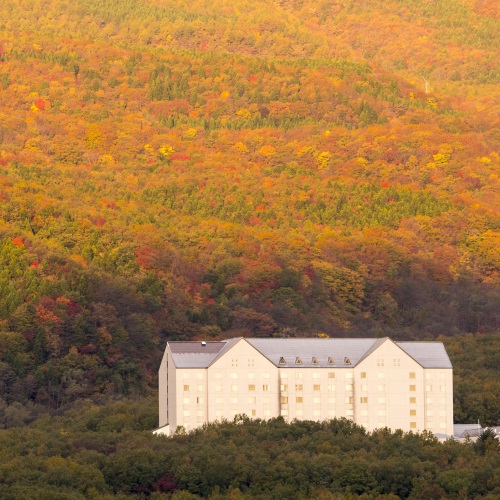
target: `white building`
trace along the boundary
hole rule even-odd
[[[251,418],[266,419],[281,416],[286,420],[321,420],[343,417],[350,419],[370,430],[383,427],[413,431],[429,430],[433,433],[453,435],[453,384],[451,363],[442,342],[394,342],[388,338],[376,339],[264,339],[236,338],[218,342],[168,342],[159,371],[159,429],[155,432],[170,435],[180,426],[189,431],[206,423],[225,419],[232,420],[236,414],[244,414]]]

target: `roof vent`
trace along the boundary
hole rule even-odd
[[[345,357],[344,358],[344,364],[347,365],[351,365],[351,362],[349,358]]]
[[[301,361],[300,357],[296,357],[295,364],[298,365],[302,365],[302,359]]]
[[[286,363],[285,359],[283,358],[285,357],[280,357],[279,362],[280,365],[285,365]]]
[[[206,341],[202,341],[201,344],[202,346],[206,346],[207,342],[206,344]]]
[[[332,357],[328,357],[328,365],[334,365],[334,361]]]
[[[313,365],[317,365],[318,363],[318,362],[316,357],[312,357],[312,363]]]

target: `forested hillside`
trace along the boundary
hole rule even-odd
[[[448,346],[456,374],[456,420],[495,424],[500,416],[498,361],[500,346],[499,118],[498,77],[499,22],[494,2],[455,0],[276,1],[44,0],[6,0],[0,8],[0,412],[3,427],[17,427],[90,398],[141,397],[156,391],[156,374],[166,341],[254,336],[390,336],[396,340],[441,338]]]

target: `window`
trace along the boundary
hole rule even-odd
[[[283,393],[284,392],[288,391],[288,385],[286,384],[281,384],[280,389]]]
[[[282,396],[280,399],[280,403],[283,404],[288,404],[288,397]]]
[[[321,414],[320,410],[316,409],[314,410],[313,411],[313,416],[315,417],[319,417]]]
[[[416,373],[414,372],[410,372],[409,374],[409,378],[411,379],[415,379],[416,377]]]
[[[270,411],[269,409],[265,409],[264,411],[264,415],[265,417],[269,417],[270,415]]]
[[[382,358],[378,358],[377,361],[377,367],[384,367],[384,359]]]
[[[264,397],[263,399],[263,403],[265,404],[269,404],[270,402],[270,398],[268,397]]]
[[[427,410],[426,411],[426,416],[428,417],[432,417],[433,415],[433,410],[429,409]]]
[[[381,392],[385,391],[385,385],[381,384],[382,385],[378,385],[377,388],[379,392]]]
[[[215,375],[216,380],[217,379],[221,379],[223,378],[223,374],[221,372],[217,372]]]
[[[354,413],[352,409],[347,409],[346,412],[345,411],[347,417],[349,417],[353,416],[353,412]]]
[[[335,385],[333,384],[328,384],[328,391],[331,392],[335,392]]]
[[[303,410],[299,409],[297,409],[296,412],[296,416],[299,417],[303,416]]]
[[[184,410],[183,414],[185,418],[186,417],[190,417],[190,410]]]
[[[184,392],[188,392],[190,389],[189,385],[184,385]]]
[[[217,397],[216,400],[216,404],[223,404],[224,402],[224,398],[220,397]]]
[[[303,373],[301,372],[296,372],[296,378],[298,379],[302,379],[303,377]]]
[[[200,397],[197,397],[196,400],[197,404],[203,404],[204,402],[204,398]]]
[[[335,372],[328,372],[328,378],[333,379],[335,378]]]
[[[318,372],[314,372],[313,375],[313,379],[317,379],[321,378],[321,374]]]
[[[238,360],[237,358],[233,358],[231,364],[232,367],[237,367],[238,365]]]
[[[416,409],[411,409],[410,412],[410,416],[416,416]]]
[[[302,362],[300,358],[298,357],[296,357],[295,362],[296,365],[302,365]]]
[[[281,371],[281,378],[286,379],[288,378],[288,372],[286,371]]]
[[[216,417],[222,417],[222,410],[216,410]]]
[[[410,422],[410,428],[412,429],[416,429],[417,425],[416,427],[416,422]]]
[[[334,397],[328,397],[328,404],[335,404],[336,402],[336,398]]]
[[[236,397],[232,397],[230,400],[231,404],[237,404],[238,402],[238,398]]]
[[[204,389],[203,385],[199,384],[198,386],[197,384],[197,391],[199,392],[203,392],[204,390]]]
[[[441,417],[445,417],[446,416],[446,412],[444,410],[440,410],[439,412],[439,416]]]
[[[416,404],[416,397],[410,397],[410,404]]]
[[[303,391],[303,385],[301,384],[296,384],[295,388],[297,392],[298,391]]]
[[[366,372],[361,372],[361,377],[362,379],[366,378]]]
[[[432,385],[426,385],[426,389],[425,387],[426,392],[432,392]]]
[[[199,417],[203,417],[203,412],[204,414],[203,410],[197,410],[196,414],[198,418]]]
[[[238,390],[238,386],[237,384],[233,384],[232,386],[231,384],[231,388],[232,392],[237,392]]]
[[[440,385],[440,392],[446,392],[446,386],[444,385]]]
[[[249,358],[248,361],[248,367],[254,367],[254,360],[253,358]]]
[[[347,396],[345,400],[347,404],[354,404],[354,397],[352,396]]]
[[[439,426],[441,430],[442,429],[445,429],[446,427],[446,423],[444,422],[440,422]]]
[[[251,404],[256,404],[256,397],[249,397],[248,399],[248,403]]]
[[[318,362],[316,357],[312,357],[312,363],[313,365],[317,365],[318,363]]]
[[[248,391],[255,391],[255,385],[253,384],[249,385],[248,386]]]
[[[296,403],[301,404],[303,403],[303,398],[301,395],[300,397],[296,397]]]
[[[237,379],[238,377],[238,376],[237,372],[231,372],[230,377],[232,379]]]
[[[263,374],[263,378],[265,379],[269,379],[270,377],[270,373],[266,372],[264,373]]]
[[[248,374],[248,378],[251,379],[255,379],[255,373],[253,372],[249,372]]]
[[[328,416],[333,417],[335,417],[336,413],[334,409],[329,409],[328,412]]]
[[[263,390],[264,392],[268,392],[269,390],[269,386],[268,384],[264,384],[263,386]]]
[[[367,404],[368,402],[368,397],[360,397],[360,402],[363,404]]]
[[[279,361],[279,365],[285,365],[286,363],[285,359],[283,358],[285,357],[280,357]]]
[[[188,379],[189,377],[189,373],[185,372],[183,374],[183,379]]]
[[[345,386],[345,390],[348,391],[352,391],[353,389],[353,385],[351,384],[346,384]]]
[[[367,392],[368,390],[368,385],[366,384],[361,384],[361,391],[363,392]]]
[[[251,415],[254,416],[256,416],[256,410],[254,409],[251,410]]]
[[[313,397],[313,404],[320,404],[321,402],[321,398],[319,397]]]
[[[378,416],[385,416],[386,414],[385,410],[383,409],[379,409],[378,412]]]
[[[400,367],[400,360],[399,358],[395,358],[394,360],[393,358],[393,367]]]
[[[386,378],[385,377],[385,373],[382,372],[378,372],[377,374],[377,378],[382,379]]]
[[[313,390],[316,391],[320,391],[320,384],[314,384],[313,386]]]
[[[348,379],[352,379],[353,377],[353,372],[351,371],[349,371],[345,373],[345,378]]]
[[[203,379],[203,373],[201,372],[197,372],[196,374],[196,378],[199,379]]]
[[[416,390],[416,385],[410,385],[409,388],[410,392],[415,392]]]
[[[333,365],[334,363],[334,361],[332,357],[328,357],[328,362],[327,360],[328,365]]]
[[[385,404],[386,400],[385,397],[379,397],[378,399],[377,397],[377,402],[380,404]]]
[[[361,416],[366,417],[368,416],[368,410],[366,409],[362,409],[361,412]]]
[[[189,397],[185,397],[184,399],[183,397],[183,403],[186,404],[190,404],[190,399]]]
[[[288,416],[288,410],[286,409],[282,409],[281,411],[281,415],[284,416]]]

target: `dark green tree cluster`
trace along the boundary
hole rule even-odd
[[[172,438],[156,437],[149,432],[156,419],[156,401],[151,399],[110,403],[105,406],[81,404],[61,416],[41,420],[32,426],[0,432],[2,459],[0,466],[1,498],[65,499],[146,497],[172,499],[199,498],[325,499],[344,498],[476,498],[493,499],[500,494],[499,472],[499,440],[488,431],[475,443],[439,442],[430,435],[393,432],[383,428],[368,434],[363,428],[343,419],[320,423],[305,421],[288,424],[281,419],[257,421],[238,416],[233,423],[212,424],[189,434],[180,433]]]

